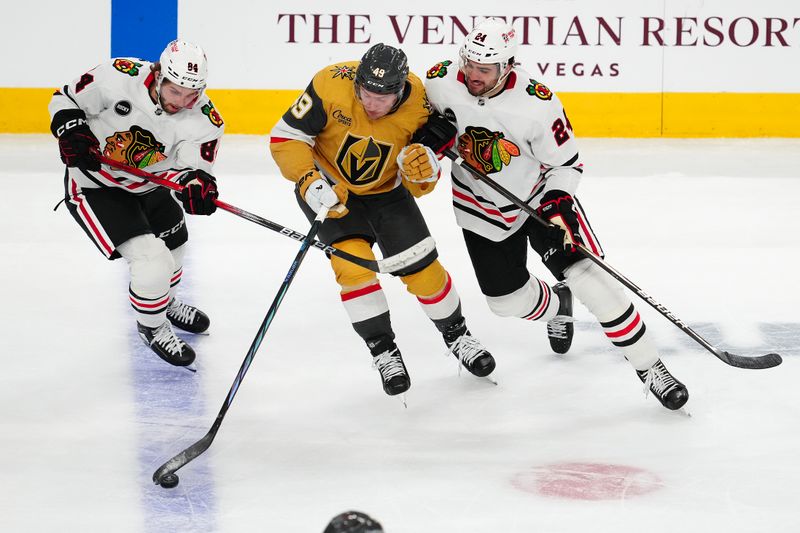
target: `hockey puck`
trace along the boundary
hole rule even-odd
[[[159,483],[161,487],[169,489],[174,488],[179,484],[179,478],[176,474],[172,473],[170,474],[166,474],[159,478]]]

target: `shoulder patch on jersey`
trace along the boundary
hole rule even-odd
[[[426,76],[427,79],[440,78],[446,76],[448,72],[448,68],[453,62],[449,60],[445,60],[436,64],[432,68],[427,71]]]
[[[132,108],[131,103],[126,100],[120,100],[114,104],[114,109],[117,114],[121,116],[127,116],[131,112]]]
[[[143,64],[138,62],[123,58],[119,58],[114,60],[113,64],[114,68],[120,72],[128,75],[133,77],[139,75],[140,71],[139,69]]]
[[[106,143],[103,151],[103,155],[121,163],[138,168],[144,168],[166,159],[165,150],[165,145],[157,140],[154,134],[134,124],[129,130],[114,133],[105,139]]]
[[[533,79],[529,79],[530,83],[526,88],[526,92],[530,95],[535,96],[542,100],[551,100],[553,95],[552,91],[547,87],[543,84]]]
[[[458,151],[464,159],[473,166],[482,170],[488,174],[502,171],[504,165],[510,165],[512,157],[520,156],[520,149],[516,144],[506,139],[503,132],[491,131],[483,127],[468,126],[465,133],[458,138]]]
[[[352,66],[348,65],[339,66],[335,65],[331,68],[332,78],[334,79],[338,78],[345,79],[352,81],[355,77],[355,70]]]
[[[212,124],[218,128],[222,126],[224,122],[221,116],[214,107],[213,103],[209,100],[206,104],[201,107],[202,113],[207,116]]]

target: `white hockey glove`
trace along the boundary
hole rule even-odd
[[[299,193],[311,209],[317,214],[323,206],[329,209],[327,218],[339,218],[345,216],[349,210],[345,206],[348,195],[348,190],[341,182],[333,187],[323,178],[317,170],[313,170],[302,177],[298,182]]]
[[[438,158],[430,148],[418,143],[414,143],[403,148],[397,158],[397,162],[402,178],[413,183],[428,183],[437,181],[439,177],[441,170]]]

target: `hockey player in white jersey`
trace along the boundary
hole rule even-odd
[[[452,168],[453,204],[478,281],[492,311],[498,315],[546,322],[551,346],[557,353],[566,353],[572,341],[572,292],[597,317],[608,339],[623,352],[647,388],[669,409],[680,409],[688,399],[687,388],[665,368],[638,312],[619,284],[593,262],[581,256],[573,245],[579,243],[602,258],[602,249],[575,194],[583,171],[570,122],[557,96],[515,64],[517,43],[513,28],[500,19],[486,19],[467,35],[457,62],[441,61],[427,72],[426,88],[432,106],[458,126],[458,150],[463,159],[532,206],[556,227],[548,229],[528,217],[526,213],[456,164]],[[528,272],[526,264],[528,242],[559,282],[552,288]]]
[[[209,215],[216,209],[217,185],[211,173],[224,128],[222,119],[204,92],[207,76],[207,61],[204,51],[196,45],[176,40],[167,46],[156,63],[127,58],[117,58],[93,68],[56,92],[50,101],[51,131],[58,140],[61,158],[65,165],[65,202],[72,216],[104,256],[111,260],[124,256],[130,268],[129,300],[136,313],[138,331],[144,342],[165,361],[178,366],[190,365],[196,357],[193,349],[174,333],[172,326],[194,333],[204,332],[211,322],[205,313],[177,299],[174,291],[182,276],[182,262],[188,235],[182,210],[169,191],[125,172],[101,165],[98,154],[185,185],[178,197],[186,213]]]

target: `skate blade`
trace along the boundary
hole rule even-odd
[[[191,365],[184,366],[180,367],[192,373],[196,373],[197,371],[196,366],[195,368],[194,363]]]
[[[480,381],[484,381],[496,386],[499,384],[496,380],[489,376],[485,376],[483,377],[475,377]]]
[[[459,378],[463,375],[467,375],[479,381],[483,381],[491,384],[497,386],[499,383],[489,376],[476,376],[466,371],[462,373],[462,370],[466,370],[460,363],[459,365],[457,375]]]
[[[210,333],[210,328],[204,331],[200,332],[194,332],[181,329],[180,328],[176,326],[176,329],[180,334],[192,336],[208,336]]]

